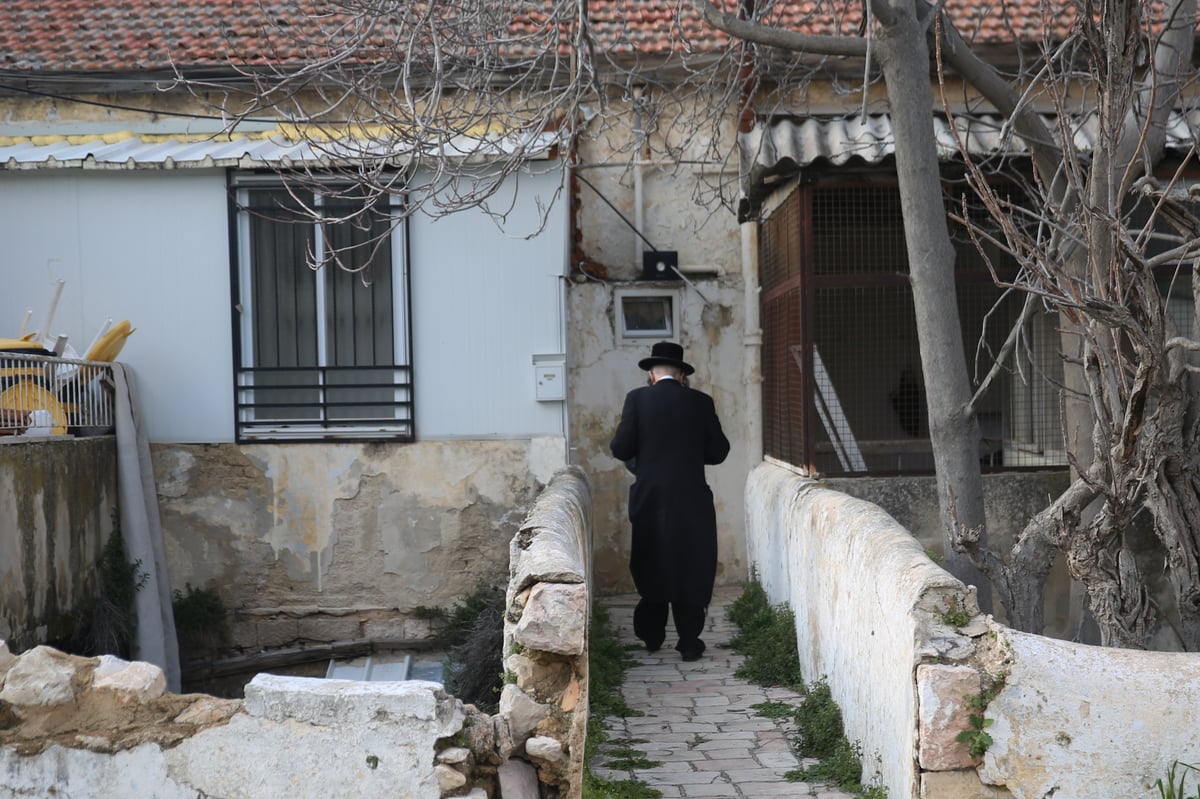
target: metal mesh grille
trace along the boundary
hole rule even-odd
[[[797,365],[803,363],[803,295],[800,290],[799,275],[801,263],[800,251],[803,195],[797,191],[764,224],[760,265],[763,277],[763,297],[762,322],[764,333],[762,364],[764,379],[764,450],[767,455],[795,464],[807,464],[804,448],[804,371]]]
[[[923,378],[898,192],[892,185],[846,187],[801,187],[765,220],[762,230],[764,361],[764,450],[768,455],[829,474],[927,473],[933,469]],[[1016,362],[1010,357],[979,403],[982,466],[990,470],[1063,464],[1057,386],[1062,381],[1055,320],[1038,311],[1024,327]],[[988,375],[1013,324],[1019,319],[1026,297],[998,290],[971,240],[961,231],[955,231],[958,303],[969,372],[976,386]],[[988,254],[998,269],[1008,267],[999,253]]]

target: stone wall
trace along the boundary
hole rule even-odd
[[[580,797],[587,705],[588,546],[591,521],[590,490],[582,471],[571,467],[554,474],[512,540],[504,638],[506,681],[498,715],[487,715],[449,695],[436,683],[413,681],[395,683],[328,680],[260,674],[246,687],[244,701],[164,693],[165,681],[159,667],[111,658],[78,658],[41,646],[15,658],[0,641],[0,799],[53,795],[69,799],[114,799],[147,795],[162,799],[290,797],[379,797],[499,799],[576,798]]]
[[[108,657],[84,659],[41,646],[13,659],[0,649],[0,799],[52,795],[66,799],[123,799],[127,797],[257,799],[264,797],[397,797],[436,799],[444,795],[434,757],[461,762],[467,757],[452,739],[463,731],[465,716],[462,705],[433,682],[367,683],[258,675],[246,688],[246,701],[164,693],[165,679],[157,666]],[[466,795],[483,799],[482,789]]]
[[[506,765],[510,778],[527,780],[535,767],[541,782],[554,787],[563,799],[577,799],[581,796],[588,699],[588,624],[590,617],[590,586],[589,555],[592,530],[590,488],[584,473],[575,466],[560,471],[540,497],[511,545],[504,641],[506,684],[500,698],[500,715],[507,719],[514,746],[513,757]]]
[[[764,464],[752,471],[746,492],[749,559],[773,602],[786,602],[795,613],[799,652],[805,680],[826,678],[844,714],[847,737],[863,746],[864,780],[884,784],[894,799],[1081,798],[1147,796],[1174,760],[1200,762],[1200,740],[1189,732],[1200,727],[1200,655],[1103,649],[1018,633],[977,612],[972,591],[928,559],[921,545],[901,525],[875,505],[836,492],[780,466]],[[970,728],[968,700],[993,694],[984,712],[992,742],[980,759],[972,758],[957,734]],[[946,614],[963,610],[971,620],[961,627],[952,626]]]
[[[93,601],[97,587],[96,570],[103,546],[113,531],[117,499],[115,439],[109,436],[35,441],[8,440],[0,444],[0,640],[8,640],[18,650],[68,636],[74,623],[73,613],[81,603]]]

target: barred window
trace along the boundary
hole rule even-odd
[[[355,199],[285,188],[275,179],[247,175],[235,179],[233,193],[237,248],[237,280],[234,304],[237,315],[236,419],[238,440],[318,440],[331,438],[413,440],[413,421],[408,276],[403,224],[398,224],[399,196],[378,200],[372,214],[353,216]]]

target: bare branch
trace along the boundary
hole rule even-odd
[[[735,14],[723,12],[708,0],[691,0],[692,5],[708,25],[744,41],[794,52],[836,56],[865,57],[868,51],[868,44],[865,40],[843,36],[811,35],[772,27],[741,19]]]

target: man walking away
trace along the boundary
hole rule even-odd
[[[613,456],[626,463],[636,477],[629,494],[629,516],[632,528],[630,569],[640,600],[634,612],[634,632],[652,653],[664,642],[668,611],[672,614],[679,641],[676,647],[684,661],[698,660],[706,646],[700,638],[715,579],[717,556],[716,517],[712,493],[705,479],[704,466],[722,463],[730,450],[710,396],[687,386],[685,378],[695,370],[683,360],[683,347],[673,342],[654,343],[650,356],[637,365],[649,373],[649,385],[632,390],[626,396],[621,418],[610,446]]]

